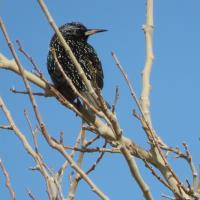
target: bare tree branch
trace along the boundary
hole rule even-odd
[[[142,74],[142,90],[140,99],[140,103],[145,116],[145,117],[150,125],[151,125],[151,120],[150,111],[149,106],[150,108],[150,102],[149,98],[150,94],[150,75],[154,57],[153,52],[153,44],[152,40],[153,28],[153,0],[147,0],[146,3],[146,23],[143,27],[144,33],[145,33],[146,45],[146,60],[144,68]]]
[[[193,189],[196,188],[197,188],[198,182],[197,176],[198,178],[198,176],[195,165],[194,166],[193,160],[191,155],[187,144],[185,143],[183,143],[184,149],[185,147],[186,155],[186,159],[188,162],[192,173],[193,179]]]
[[[10,178],[9,174],[4,165],[2,160],[0,160],[0,166],[5,177],[6,181],[6,186],[8,189],[11,196],[11,199],[14,200],[15,200],[15,193],[11,185]]]

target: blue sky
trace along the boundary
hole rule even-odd
[[[200,62],[199,58],[200,46],[200,27],[199,23],[200,15],[200,2],[196,0],[187,1],[173,0],[154,2],[154,50],[155,58],[151,78],[152,89],[151,94],[151,105],[152,121],[155,129],[167,144],[174,147],[181,146],[182,142],[187,142],[191,150],[196,167],[199,163],[198,151],[199,147],[200,125],[199,121],[200,105],[199,77],[200,71]],[[83,23],[89,28],[104,28],[110,31],[92,37],[88,40],[96,49],[104,67],[105,83],[103,93],[108,102],[112,102],[116,85],[120,85],[120,97],[117,109],[117,114],[125,134],[144,147],[148,147],[145,140],[145,135],[138,121],[131,116],[132,109],[136,108],[121,75],[115,66],[110,51],[115,51],[133,83],[138,96],[140,95],[141,87],[140,76],[145,60],[145,44],[144,35],[141,28],[145,21],[145,1],[94,1],[90,0],[84,1],[54,1],[46,0],[50,11],[58,25],[73,21],[79,21]],[[2,0],[0,4],[0,14],[6,25],[13,42],[18,38],[25,48],[39,65],[46,78],[50,80],[46,67],[46,59],[48,51],[48,44],[53,32],[36,1],[30,1],[22,0],[18,1]],[[25,188],[30,188],[38,199],[47,199],[43,180],[38,172],[30,171],[29,167],[34,166],[33,160],[27,155],[18,139],[13,134],[0,130],[0,155],[10,173],[12,184],[16,192],[17,199],[28,199]],[[122,156],[107,154],[91,177],[98,186],[112,199],[142,199],[142,194],[131,177],[127,166]],[[80,120],[70,111],[65,109],[54,99],[37,97],[37,101],[44,120],[48,129],[56,138],[61,130],[65,132],[66,143],[72,144],[79,129]],[[36,123],[28,97],[12,94],[9,90],[13,85],[19,90],[24,90],[24,85],[18,76],[9,72],[0,70],[0,93],[14,117],[18,126],[30,140],[32,139],[23,115],[23,109],[28,109],[34,126]],[[63,161],[62,157],[51,150],[39,135],[39,147],[50,167],[56,170]],[[160,193],[171,194],[160,185],[139,160],[138,162],[142,173],[150,186],[155,199],[160,199]],[[182,161],[171,158],[170,161],[182,181],[191,177],[187,164]],[[83,181],[78,188],[77,200],[85,199],[89,200],[98,199]],[[0,199],[9,199],[8,191],[3,187],[4,179],[0,172]],[[0,32],[0,52],[11,58],[12,57]],[[31,70],[33,66],[18,52],[25,69]],[[85,170],[90,162],[95,159],[95,155],[88,155],[84,166]],[[3,115],[0,111],[0,124],[5,122]],[[33,86],[34,91],[40,90]]]

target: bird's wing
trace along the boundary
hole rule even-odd
[[[99,59],[95,50],[92,46],[88,44],[88,54],[87,52],[88,59],[90,62],[88,63],[90,70],[92,70],[94,75],[96,76],[94,77],[92,77],[92,78],[96,83],[99,89],[102,89],[103,87],[103,81],[104,77],[101,61]]]

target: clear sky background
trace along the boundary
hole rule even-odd
[[[186,1],[176,0],[154,1],[154,50],[155,58],[151,78],[152,89],[151,94],[151,110],[153,126],[157,132],[170,147],[180,146],[184,141],[188,144],[194,159],[195,165],[198,166],[200,160],[199,156],[200,144],[198,139],[200,135],[200,92],[199,88],[200,84],[200,22],[200,0],[194,0]],[[125,134],[144,147],[148,148],[145,139],[145,135],[138,121],[131,115],[132,109],[136,108],[121,75],[115,65],[111,56],[111,51],[115,51],[133,83],[139,97],[141,89],[141,79],[140,75],[145,61],[145,41],[142,26],[145,22],[145,0],[141,1],[132,0],[122,1],[94,1],[90,0],[84,1],[54,1],[46,0],[50,11],[58,25],[73,21],[79,21],[83,23],[89,28],[102,28],[110,30],[92,37],[88,40],[96,49],[104,67],[105,83],[103,93],[108,102],[112,103],[116,85],[120,85],[120,97],[117,109],[117,114]],[[6,25],[13,42],[18,38],[25,48],[39,65],[46,78],[50,80],[46,67],[46,59],[48,51],[48,45],[53,32],[36,1],[18,0],[20,1],[0,0],[0,14]],[[34,165],[33,159],[26,153],[18,139],[10,132],[0,130],[0,157],[4,162],[11,176],[11,182],[16,193],[17,199],[23,200],[28,199],[26,188],[30,188],[37,199],[47,199],[43,179],[39,173],[28,169]],[[122,156],[106,154],[101,163],[91,177],[98,186],[112,199],[143,199],[141,192],[130,175],[129,170]],[[36,97],[40,110],[48,129],[54,137],[58,137],[60,131],[65,131],[65,143],[72,145],[79,128],[80,120],[70,111],[65,109],[53,98]],[[23,82],[18,76],[8,71],[0,70],[0,93],[11,112],[18,126],[28,138],[32,139],[23,115],[23,109],[28,109],[34,126],[36,124],[28,97],[11,93],[9,89],[13,86],[19,90],[24,90]],[[56,171],[64,160],[59,154],[54,152],[47,146],[45,141],[39,136],[39,147],[50,167]],[[170,192],[160,185],[144,166],[142,162],[138,160],[138,164],[147,183],[151,186],[151,190],[155,199],[159,200],[161,192],[170,196]],[[171,157],[170,161],[174,169],[181,178],[184,183],[186,178],[190,180],[191,174],[186,163]],[[93,200],[98,198],[83,181],[78,188],[76,200]],[[4,178],[0,171],[0,199],[9,199],[9,195],[4,186]],[[0,32],[0,51],[11,59],[11,55]],[[19,53],[24,68],[31,70],[33,66]],[[84,164],[85,170],[94,159],[96,155],[89,155]],[[5,118],[0,111],[0,124],[5,123]],[[40,89],[33,87],[33,91],[40,91]]]

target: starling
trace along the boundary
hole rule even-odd
[[[101,29],[87,29],[82,23],[75,22],[65,24],[59,28],[65,40],[69,46],[84,72],[87,78],[91,83],[94,89],[102,90],[103,86],[103,82],[104,76],[102,66],[94,48],[87,42],[89,36],[99,32],[103,32],[107,30]],[[63,47],[56,34],[55,33],[51,40],[49,53],[47,59],[47,63],[48,71],[55,86],[59,91],[66,99],[72,103],[75,103],[75,100],[78,100],[77,96],[75,95],[70,86],[61,73],[56,63],[53,55],[51,49],[53,48],[56,54],[58,61],[62,67],[65,73],[72,81],[77,90],[85,97],[86,97],[88,101],[96,107],[90,96],[87,91],[87,88],[84,82],[79,75],[75,66],[72,62],[70,58],[66,53]]]

